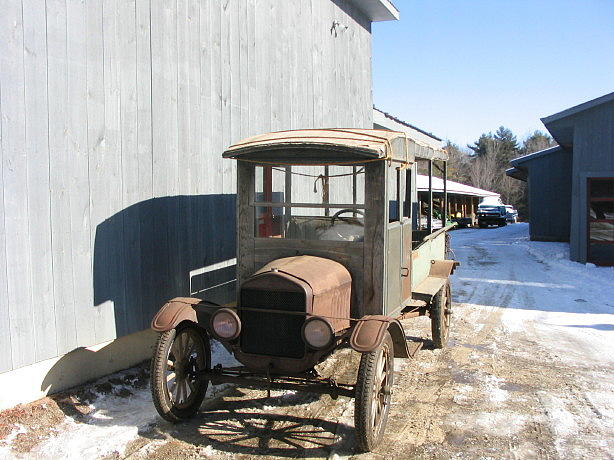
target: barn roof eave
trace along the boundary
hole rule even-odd
[[[399,10],[394,5],[391,1],[387,0],[350,0],[358,9],[364,13],[371,22],[375,22],[399,20],[400,16]]]

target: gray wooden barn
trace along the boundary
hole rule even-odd
[[[580,262],[590,262],[601,265],[614,265],[614,92],[541,119],[544,124],[559,146],[521,157],[511,161],[512,168],[506,171],[509,176],[528,182],[529,190],[530,229],[531,239],[549,241],[570,241],[570,259]]]
[[[19,0],[4,3],[0,17],[0,350],[0,388],[12,388],[0,394],[0,409],[133,364],[149,356],[152,335],[144,331],[160,305],[170,297],[197,292],[223,302],[234,289],[235,223],[236,162],[222,160],[221,153],[230,144],[250,135],[277,130],[319,127],[372,127],[371,55],[371,22],[398,19],[399,13],[388,0],[182,0],[160,3],[149,0]]]

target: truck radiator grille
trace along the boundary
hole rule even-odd
[[[242,330],[241,335],[241,348],[243,352],[253,354],[298,358],[304,357],[305,345],[300,331],[305,320],[304,316],[254,312],[255,311],[241,311]],[[305,312],[305,293],[249,289],[243,289],[241,293],[241,306],[244,307]]]

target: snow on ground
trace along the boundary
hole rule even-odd
[[[569,246],[565,243],[549,243],[528,241],[528,224],[517,224],[497,229],[460,230],[453,233],[453,246],[460,256],[468,247],[477,248],[479,256],[468,256],[465,264],[453,279],[460,291],[469,294],[457,300],[479,304],[507,307],[501,322],[510,330],[523,331],[530,320],[542,338],[547,338],[550,344],[563,352],[570,361],[589,358],[601,362],[611,363],[611,358],[614,354],[614,267],[597,267],[591,264],[581,264],[569,260]],[[473,288],[472,292],[467,291],[468,287]]]
[[[0,459],[7,458],[70,459],[79,460],[96,459],[114,454],[122,456],[127,446],[138,437],[140,433],[149,429],[157,423],[163,423],[157,413],[152,402],[151,392],[148,384],[137,387],[128,383],[120,385],[116,382],[130,380],[131,370],[111,374],[90,385],[92,397],[86,415],[77,419],[67,415],[61,424],[56,427],[54,435],[38,444],[34,450],[23,456],[10,451],[10,446],[17,435],[26,432],[22,426],[0,442]],[[219,363],[225,366],[234,366],[238,364],[222,345],[212,341],[212,365]],[[223,390],[227,385],[209,386],[206,396],[211,397]],[[111,391],[99,392],[96,388],[106,388],[107,384]],[[154,446],[147,446],[151,450],[164,441],[156,440]],[[109,386],[108,381],[114,382]]]
[[[568,260],[568,244],[529,242],[526,223],[491,229],[463,229],[452,232],[452,247],[461,265],[452,278],[454,313],[450,347],[443,350],[423,350],[414,361],[394,360],[398,376],[387,435],[390,440],[383,448],[383,458],[401,452],[432,458],[608,458],[606,453],[614,450],[614,269],[580,264]],[[179,459],[183,448],[201,456],[223,458],[237,452],[232,441],[217,442],[222,426],[235,427],[223,417],[233,417],[259,433],[272,429],[271,440],[285,431],[272,428],[275,417],[301,425],[301,416],[333,421],[340,427],[331,431],[335,440],[329,456],[339,459],[352,452],[353,401],[342,398],[334,402],[321,397],[315,400],[290,392],[273,392],[273,399],[235,395],[200,421],[195,442],[187,433],[195,427],[169,425],[156,414],[148,385],[131,383],[129,370],[88,385],[87,411],[81,416],[59,414],[63,421],[25,454],[11,449],[30,427],[16,423],[12,432],[0,442],[0,458],[42,458],[95,459],[103,457],[166,458],[164,452],[172,452]],[[430,326],[426,317],[407,322],[407,332],[418,337],[428,337]],[[234,360],[219,343],[212,344],[213,364],[236,365]],[[329,360],[328,365],[342,373],[347,355]],[[241,446],[255,458],[277,451]],[[208,397],[219,393],[223,387],[210,388]],[[236,404],[231,415],[224,404]]]
[[[96,459],[116,452],[121,455],[128,443],[137,437],[140,430],[155,422],[156,413],[151,401],[151,394],[148,388],[136,391],[129,397],[102,394],[96,399],[91,402],[92,410],[83,422],[78,422],[67,416],[63,426],[59,426],[57,435],[40,444],[31,454],[37,458]]]
[[[515,346],[509,352],[532,363],[540,355],[544,361],[542,374],[554,373],[553,381],[567,382],[561,390],[540,389],[542,375],[535,377],[538,400],[553,435],[556,452],[561,458],[575,458],[586,455],[591,449],[612,446],[614,429],[614,367],[614,267],[601,267],[569,261],[569,244],[529,241],[527,224],[515,224],[503,228],[477,230],[469,229],[452,232],[452,245],[462,265],[453,277],[454,298],[468,307],[491,311],[500,315],[500,332],[495,340],[504,337]],[[486,377],[479,383],[493,401],[505,402],[505,394],[496,381]],[[486,325],[476,325],[477,334]]]

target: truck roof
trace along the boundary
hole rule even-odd
[[[411,138],[406,133],[394,131],[369,129],[342,129],[311,129],[274,132],[255,136],[245,139],[231,146],[223,153],[223,157],[259,163],[288,164],[358,164],[370,161],[387,160],[406,164],[415,162],[415,158],[439,160],[447,160],[448,156],[445,151]]]

